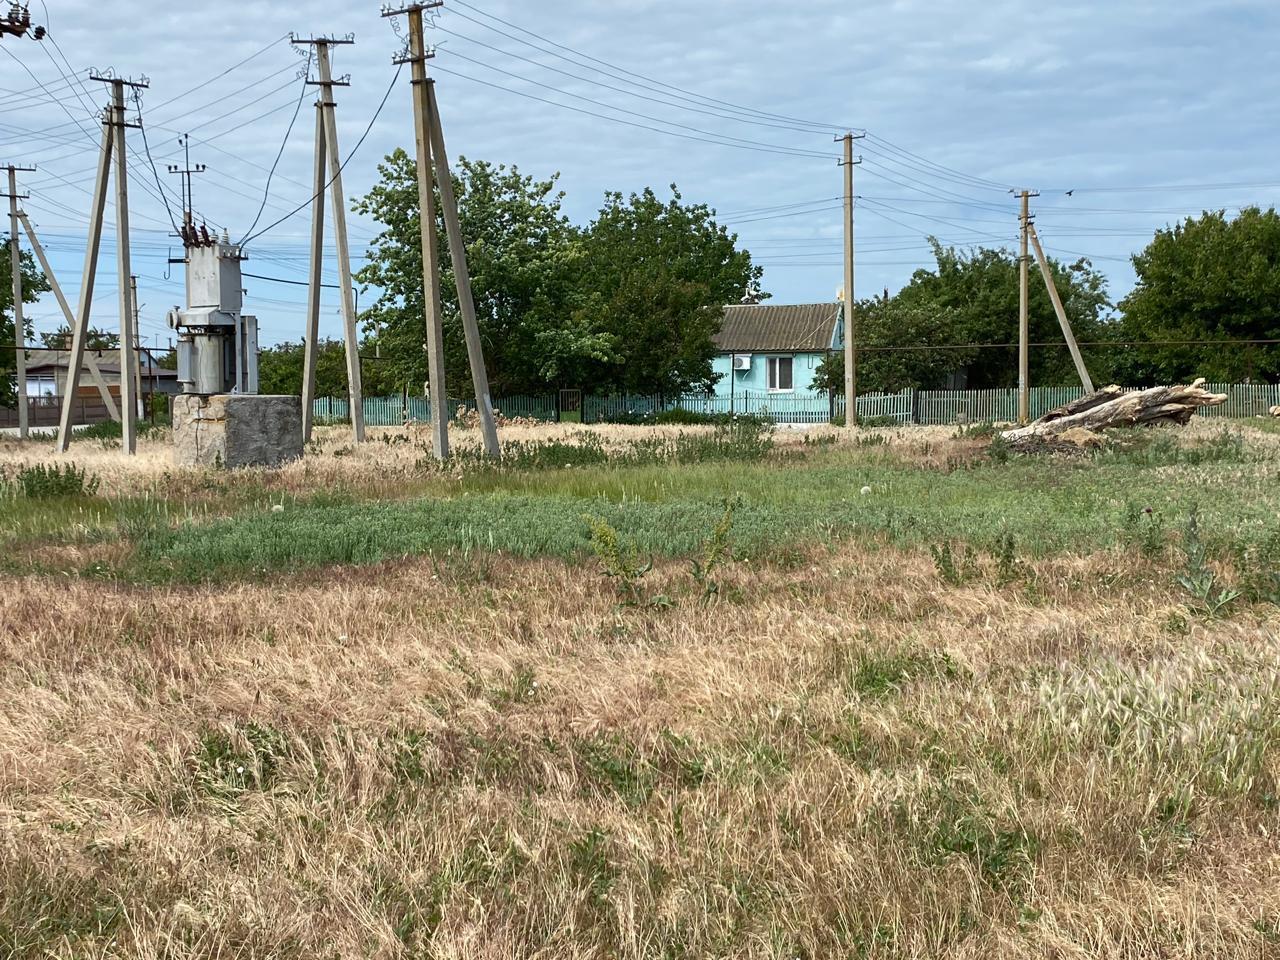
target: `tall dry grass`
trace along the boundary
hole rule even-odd
[[[16,957],[912,957],[1273,957],[1280,951],[1277,668],[1280,622],[1274,608],[1239,609],[1229,621],[1193,616],[1165,580],[1120,555],[1024,562],[1016,581],[999,587],[990,569],[964,587],[943,586],[928,555],[846,547],[722,570],[719,599],[705,607],[684,566],[662,565],[641,581],[642,607],[618,607],[615,588],[592,567],[461,556],[212,588],[139,588],[33,577],[6,583],[0,607],[0,954]]]

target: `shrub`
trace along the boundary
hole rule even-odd
[[[20,468],[12,483],[22,495],[31,499],[42,499],[78,496],[94,496],[99,486],[99,479],[73,463],[60,464],[38,464]]]

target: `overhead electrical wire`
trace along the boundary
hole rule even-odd
[[[288,220],[311,205],[326,190],[343,171],[362,146],[385,107],[404,67],[402,62],[397,69],[366,129],[348,155],[318,193],[314,193],[306,202],[300,204],[288,213],[255,233],[248,235],[242,240],[240,245],[244,246]]]
[[[472,58],[453,50],[441,51],[445,53],[519,81],[532,84],[570,98],[577,99],[607,109],[653,122],[660,123],[706,136],[716,137],[726,141],[726,145],[741,145],[786,150],[795,154],[823,158],[834,157],[834,155],[776,144],[739,138],[689,125],[638,112],[556,87],[503,69],[483,61]]]
[[[674,101],[669,96],[665,99],[641,93],[636,90],[601,82],[521,55],[456,32],[437,24],[434,29],[500,54],[504,57],[515,59],[566,77],[642,100],[721,119],[726,119],[748,124],[812,134],[812,130],[769,120],[735,116],[720,110],[707,109],[701,106],[687,105]],[[481,61],[471,61],[484,65]]]
[[[301,77],[303,81],[295,109],[286,130],[279,149],[269,171],[264,188],[262,202],[250,226],[245,232],[246,236],[252,235],[261,218],[270,198],[270,191],[273,177],[287,146],[290,136],[298,118],[307,90],[307,81],[313,54],[313,47],[309,47],[305,66]]]
[[[730,142],[723,139],[712,139],[719,135],[696,136],[594,112],[586,109],[552,100],[475,77],[448,68],[440,67],[437,63],[432,69],[476,83],[532,100],[620,124],[686,140],[751,150],[756,152],[827,159],[835,156],[806,150],[764,145],[752,145],[748,142]],[[585,99],[554,88],[550,88],[563,95],[579,99]],[[519,76],[515,78],[525,82],[533,82]],[[622,110],[605,104],[607,109]],[[536,85],[546,87],[545,83]]]
[[[453,0],[449,15],[459,17],[506,35],[489,24],[459,12],[455,7],[460,6],[558,49],[567,52],[590,63],[577,65],[605,73],[588,64],[593,63],[607,68],[615,74],[615,79],[621,79],[617,74],[680,93],[734,112],[794,123],[814,131],[829,132],[852,129],[849,125],[805,120],[746,107],[703,95],[626,69],[596,57],[586,54],[480,9],[465,0]],[[511,38],[538,49],[537,45],[518,38]],[[546,53],[568,60],[565,56],[543,49]]]

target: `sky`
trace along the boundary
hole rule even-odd
[[[1079,0],[1075,3],[797,0],[789,4],[749,4],[734,0],[663,3],[656,0],[449,0],[432,16],[433,72],[450,151],[543,177],[559,171],[568,216],[586,224],[608,191],[679,188],[687,201],[707,203],[765,269],[764,288],[778,302],[832,301],[843,282],[840,145],[834,139],[848,129],[867,135],[857,142],[857,295],[897,290],[931,260],[928,236],[959,247],[1016,245],[1018,204],[1010,189],[1032,189],[1037,227],[1050,254],[1069,261],[1089,255],[1118,302],[1135,283],[1129,259],[1157,229],[1203,210],[1274,204],[1280,196],[1280,127],[1273,122],[1280,95],[1280,7],[1271,0]],[[23,203],[73,304],[80,285],[105,85],[88,79],[90,69],[150,80],[140,99],[143,130],[128,129],[132,267],[138,278],[145,343],[167,346],[166,312],[183,299],[181,246],[171,235],[170,215],[180,218],[179,182],[166,168],[184,160],[178,137],[190,134],[197,214],[242,238],[262,207],[259,229],[303,208],[249,244],[246,271],[275,279],[247,279],[246,311],[258,315],[264,344],[301,339],[305,308],[315,89],[302,86],[306,55],[287,35],[354,35],[355,45],[336,48],[334,70],[351,81],[337,90],[337,119],[347,201],[368,191],[384,154],[414,144],[409,71],[392,65],[406,27],[367,2],[196,4],[135,0],[125,6],[80,0],[32,0],[32,19],[50,33],[44,41],[0,40],[0,162],[38,166],[20,178]],[[115,211],[111,204],[90,322],[118,330]],[[379,225],[349,214],[353,261],[358,269]],[[47,294],[31,311],[39,332],[62,325],[58,304]],[[337,337],[341,328],[337,290],[326,289],[321,334]],[[331,233],[324,280],[337,278]]]

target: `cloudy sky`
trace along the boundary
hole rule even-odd
[[[1271,0],[1079,0],[1075,3],[797,0],[789,4],[639,0],[448,0],[428,38],[440,48],[432,65],[451,151],[544,175],[560,171],[571,217],[589,221],[605,191],[679,185],[686,198],[714,206],[766,269],[765,287],[781,303],[832,299],[841,283],[839,132],[864,129],[858,171],[858,295],[896,289],[930,260],[926,236],[959,245],[1015,243],[1014,186],[1038,189],[1037,222],[1049,252],[1068,259],[1087,254],[1108,276],[1117,301],[1134,282],[1128,259],[1159,226],[1203,209],[1274,203],[1280,193],[1280,133],[1274,121],[1280,96],[1280,8]],[[277,153],[281,155],[259,226],[270,224],[306,201],[310,193],[314,98],[298,77],[306,58],[288,44],[287,33],[355,35],[357,43],[338,51],[334,70],[352,83],[339,91],[339,136],[344,157],[369,133],[344,173],[348,199],[368,190],[383,154],[414,139],[407,68],[393,85],[398,37],[373,3],[193,5],[144,0],[121,4],[64,0],[33,0],[32,19],[49,27],[49,41],[0,41],[0,161],[38,165],[22,178],[26,202],[70,298],[78,290],[104,85],[87,80],[89,67],[151,79],[140,106],[152,162],[138,130],[129,130],[133,267],[140,278],[143,336],[166,344],[165,312],[182,299],[182,275],[161,189],[176,213],[178,181],[165,168],[182,159],[177,137],[190,133],[193,161],[208,165],[195,186],[195,209],[239,239],[257,215]],[[287,281],[306,280],[306,211],[274,227],[251,245],[249,271]],[[268,343],[301,337],[305,287],[250,279],[248,301]],[[110,227],[93,304],[96,325],[116,327],[114,227]],[[352,218],[353,256],[361,257],[378,225]],[[58,326],[57,305],[50,297],[34,309],[39,330]],[[326,291],[325,333],[339,330],[336,291]]]

